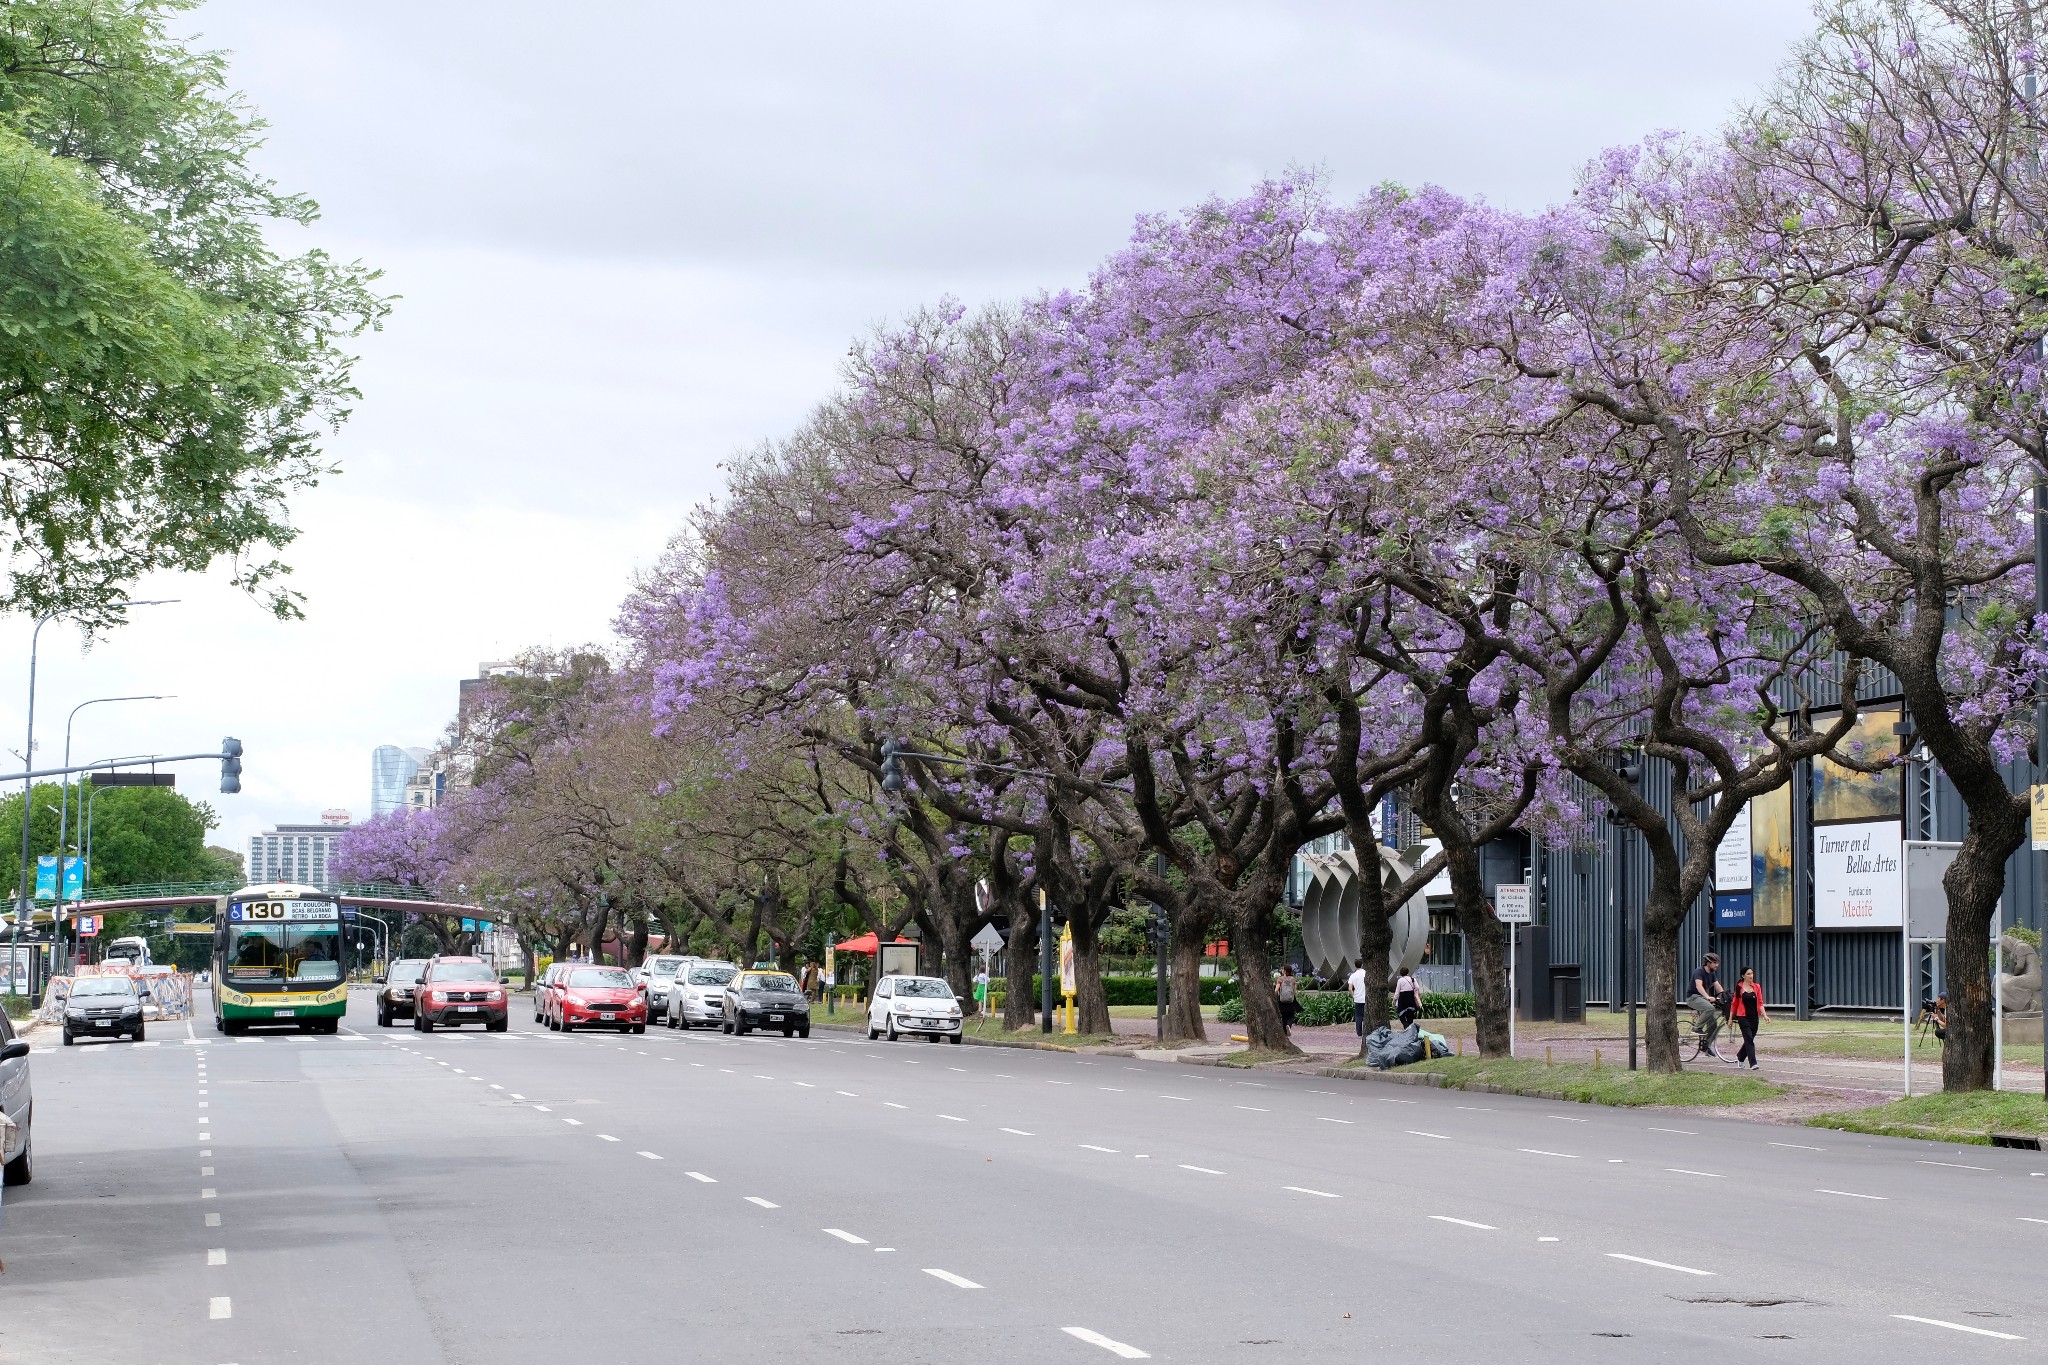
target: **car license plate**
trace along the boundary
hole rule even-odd
[[[481,1007],[474,1005],[463,1005],[458,1007],[460,1012],[477,1012]]]
[[[615,1020],[617,1016],[615,1012],[605,1011],[600,1014],[601,1019],[608,1021]]]
[[[95,1021],[95,1026],[101,1028],[107,1028],[111,1027],[114,1021],[105,1019]]]
[[[783,1022],[783,1015],[779,1014],[771,1014],[767,1016],[770,1022]]]
[[[289,1018],[295,1016],[295,1010],[291,1009],[278,1009],[273,1011],[273,1016],[279,1018]]]

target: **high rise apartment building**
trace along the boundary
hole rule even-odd
[[[349,828],[346,812],[334,812],[342,817],[338,823],[325,815],[321,824],[279,824],[275,829],[250,836],[248,877],[252,884],[286,882],[310,885],[326,890],[337,889],[338,882],[329,873],[331,855],[338,837]]]

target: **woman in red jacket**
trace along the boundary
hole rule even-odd
[[[1730,1017],[1738,1025],[1743,1040],[1736,1059],[1737,1068],[1759,1069],[1755,1041],[1760,1022],[1768,1017],[1763,994],[1752,967],[1743,967],[1730,999]]]

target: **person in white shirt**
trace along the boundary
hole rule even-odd
[[[1366,1031],[1364,1027],[1367,997],[1366,976],[1363,966],[1359,965],[1349,976],[1348,983],[1354,1002],[1354,1013],[1355,1031],[1362,1038]]]

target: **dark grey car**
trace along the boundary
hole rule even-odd
[[[133,981],[124,976],[92,976],[75,979],[65,1002],[62,1029],[62,1044],[70,1047],[81,1037],[117,1038],[125,1035],[138,1042],[145,1038],[143,1003]]]
[[[727,986],[724,995],[722,1029],[729,1034],[745,1034],[756,1028],[779,1030],[786,1036],[810,1036],[809,1000],[802,993],[794,977],[784,972],[754,970],[739,972]]]

